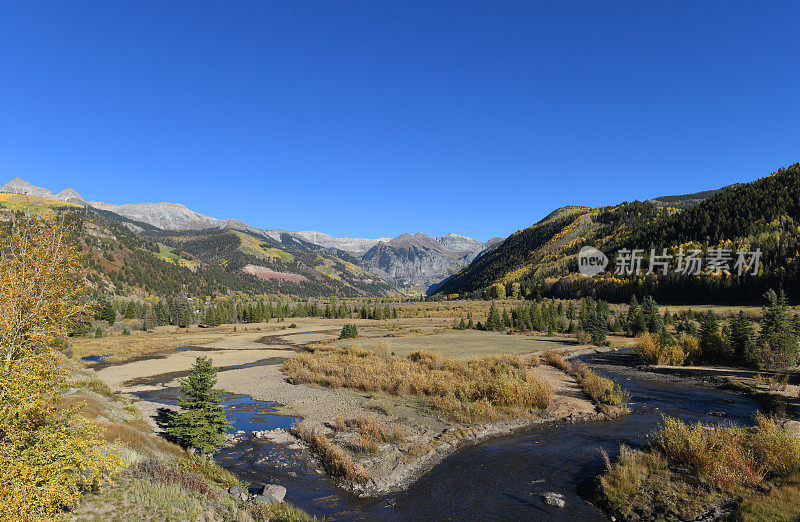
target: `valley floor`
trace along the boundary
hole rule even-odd
[[[164,427],[158,424],[164,413],[165,404],[139,399],[147,393],[175,389],[197,356],[209,356],[219,372],[217,387],[231,393],[245,395],[259,401],[278,403],[278,414],[302,418],[305,425],[318,427],[366,469],[371,478],[365,485],[343,482],[343,486],[363,495],[376,495],[405,488],[437,463],[460,448],[491,438],[551,423],[577,422],[608,418],[587,397],[573,377],[555,368],[543,364],[527,369],[552,387],[555,396],[546,410],[517,419],[467,424],[455,423],[434,412],[419,397],[360,392],[348,389],[289,383],[280,364],[308,343],[327,343],[345,346],[355,344],[368,348],[377,348],[379,341],[393,353],[405,355],[417,350],[437,351],[448,357],[465,360],[493,354],[509,353],[521,355],[526,362],[537,352],[553,348],[574,350],[580,348],[572,338],[540,335],[505,335],[493,332],[452,330],[449,318],[413,318],[385,321],[356,320],[361,336],[356,340],[338,341],[337,337],[345,320],[309,319],[292,319],[294,327],[289,328],[287,322],[238,325],[235,331],[229,326],[178,333],[165,328],[153,333],[136,333],[127,339],[118,337],[120,353],[113,353],[115,345],[106,339],[82,340],[76,348],[79,356],[107,355],[105,360],[90,365],[112,390],[133,399],[157,433]],[[332,425],[335,419],[354,419],[365,416],[385,425],[399,426],[406,435],[401,443],[382,445],[376,455],[364,456],[353,450],[353,433],[336,433]],[[285,431],[266,435],[266,443],[272,437],[277,442],[294,441]],[[237,433],[231,442],[251,437],[251,433]],[[127,346],[134,346],[130,353],[123,351]],[[147,349],[146,339],[154,350]]]

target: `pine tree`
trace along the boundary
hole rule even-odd
[[[358,327],[354,324],[345,324],[342,329],[340,334],[339,339],[347,339],[356,338],[358,335]]]
[[[700,316],[700,346],[702,358],[711,362],[723,362],[726,357],[725,342],[721,334],[719,324],[713,311],[710,310]]]
[[[108,301],[104,301],[97,307],[97,312],[95,316],[96,319],[103,320],[107,321],[112,326],[116,320],[117,313],[115,309],[112,304]]]
[[[627,319],[627,325],[631,335],[635,336],[647,330],[647,326],[646,321],[635,295],[631,299],[628,310]]]
[[[503,321],[493,301],[490,308],[488,316],[486,320],[485,329],[488,331],[498,331],[503,329]]]
[[[607,321],[601,311],[593,310],[588,313],[586,321],[586,330],[591,337],[592,343],[597,346],[601,345],[605,342],[608,330],[607,325]]]
[[[728,341],[730,346],[737,361],[742,364],[749,366],[756,366],[758,363],[755,347],[753,328],[749,319],[743,311],[739,311],[737,315],[731,319],[728,334]]]
[[[231,426],[226,417],[220,398],[222,391],[213,388],[217,381],[216,372],[212,365],[212,359],[202,356],[197,358],[188,377],[180,380],[182,395],[178,400],[180,411],[172,417],[172,424],[168,431],[181,445],[194,448],[204,454],[212,453],[221,447],[225,440],[225,432]]]
[[[765,295],[767,303],[763,308],[763,316],[759,342],[761,357],[765,366],[775,368],[787,368],[797,364],[798,356],[798,339],[793,320],[790,314],[787,299],[782,289],[779,293],[770,289]]]

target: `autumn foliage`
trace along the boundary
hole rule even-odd
[[[116,459],[101,442],[97,426],[79,415],[76,408],[60,409],[57,404],[65,387],[68,373],[59,362],[61,356],[52,348],[57,338],[64,337],[71,321],[87,310],[80,298],[82,284],[79,275],[81,260],[77,249],[71,244],[69,227],[58,221],[19,216],[0,226],[0,520],[47,520],[60,518],[65,510],[76,505],[84,491],[101,483],[116,466]]]

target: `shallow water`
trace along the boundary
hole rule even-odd
[[[620,443],[635,447],[643,445],[664,414],[690,421],[713,423],[724,421],[752,424],[758,405],[753,401],[725,392],[676,383],[634,378],[608,372],[598,372],[618,381],[630,395],[632,413],[614,421],[550,427],[492,440],[460,451],[439,464],[404,492],[375,499],[360,499],[340,489],[291,450],[279,445],[255,441],[248,437],[216,454],[216,461],[249,483],[278,483],[288,487],[287,501],[327,520],[368,520],[451,519],[604,520],[603,514],[580,496],[581,488],[603,468],[602,447],[613,459],[618,454]],[[226,394],[223,400],[232,407],[228,414],[235,430],[249,431],[289,427],[296,418],[274,415],[275,404],[257,401],[245,396]],[[178,389],[166,389],[139,394],[142,399],[174,404]],[[544,505],[541,495],[550,491],[562,493],[567,503],[565,509]],[[724,418],[708,415],[710,411],[727,413]],[[584,360],[591,366],[592,356]]]
[[[90,362],[103,362],[105,358],[109,357],[113,354],[104,354],[106,355],[101,355],[85,356],[80,358],[81,361]]]

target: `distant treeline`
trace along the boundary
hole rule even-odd
[[[357,318],[378,320],[398,318],[399,314],[397,307],[388,303],[364,303],[341,301],[322,303],[315,301],[294,303],[261,299],[235,299],[219,298],[212,302],[206,302],[183,296],[173,296],[165,299],[150,301],[127,299],[102,300],[98,302],[94,318],[114,324],[117,320],[141,321],[139,328],[143,330],[149,330],[155,327],[169,325],[184,327],[194,324],[213,326],[224,324],[268,322],[272,320],[282,321],[287,318],[308,317],[333,318]],[[89,327],[88,320],[76,325],[73,334],[83,334],[88,332]]]

